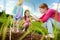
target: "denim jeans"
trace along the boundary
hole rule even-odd
[[[60,22],[53,20],[55,19],[49,18],[43,25],[44,28],[45,26],[48,30],[48,33],[53,33],[53,26],[56,21],[56,27],[59,28],[60,28]]]

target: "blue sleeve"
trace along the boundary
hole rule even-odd
[[[21,17],[23,17],[23,7],[22,6],[20,11],[21,13]]]
[[[13,10],[13,15],[16,15],[17,10],[17,6],[15,6]]]

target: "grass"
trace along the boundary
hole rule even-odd
[[[29,27],[27,32],[20,37],[19,40],[21,40],[26,37],[29,33],[34,32],[35,34],[35,32],[42,35],[41,40],[43,40],[46,33],[47,35],[48,33],[46,29],[47,28],[43,28],[40,26],[44,23],[40,22],[33,21],[32,23],[31,21],[31,26]],[[2,34],[2,40],[5,40],[7,31],[8,26],[10,26],[11,27],[13,23],[13,19],[11,17],[10,15],[8,18],[4,17],[1,18],[0,16],[0,22],[3,23],[0,29],[0,31]],[[60,31],[58,31],[56,27],[57,27],[55,23],[54,28],[54,34],[55,38],[52,40],[59,40],[58,36],[60,35],[59,33]],[[22,24],[22,19],[20,22],[20,29],[23,29]],[[50,38],[46,39],[49,40],[50,40]],[[10,33],[11,35],[11,30]]]
[[[4,27],[2,33],[3,33],[2,36],[2,40],[5,40],[8,27],[9,23],[8,25],[10,17],[10,15],[6,21],[5,21],[4,25],[1,26]],[[2,28],[1,27],[1,29],[2,29]]]
[[[22,38],[21,36],[19,40],[23,40],[23,38],[27,36],[27,35],[33,31],[34,32],[39,31],[40,34],[41,32],[43,36],[41,40],[42,40],[45,34],[41,28],[41,25],[43,25],[39,22],[32,22],[30,27],[29,27],[27,32],[23,35],[22,34]],[[47,33],[46,29],[45,32]]]
[[[27,32],[20,37],[19,40],[21,40],[26,37],[29,33],[34,32],[41,33],[42,35],[41,40],[43,40],[45,35],[46,33],[47,35],[47,31],[46,28],[42,28],[41,25],[44,23],[37,22],[33,21],[35,22],[31,22],[31,26],[29,27]],[[6,35],[8,26],[10,24],[8,24],[10,20],[9,21],[10,17],[7,17],[9,18],[5,20],[0,30],[3,34],[2,36],[2,40],[5,40]],[[58,35],[59,31],[57,29],[55,24],[54,28],[54,32],[55,38],[52,40],[57,40],[58,39]],[[20,28],[21,30],[22,26],[22,20],[19,22],[21,23]],[[50,38],[47,39],[50,40]]]

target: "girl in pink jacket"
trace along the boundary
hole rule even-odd
[[[25,10],[23,21],[23,27],[24,27],[23,31],[27,31],[28,27],[29,29],[30,23],[30,11],[29,10]]]
[[[56,26],[60,28],[60,13],[53,9],[48,8],[48,5],[44,3],[42,3],[39,7],[40,12],[44,14],[38,19],[34,18],[38,21],[41,22],[42,20],[43,24],[44,22],[43,27],[46,27],[48,29],[48,33],[49,37],[54,38],[53,31],[53,26],[56,21]],[[46,35],[46,37],[47,37],[47,36]]]

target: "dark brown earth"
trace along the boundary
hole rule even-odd
[[[31,33],[26,36],[23,40],[40,40],[42,36],[43,35],[39,35],[41,34],[31,32]],[[24,32],[21,30],[20,29],[18,33],[14,32],[10,33],[12,34],[11,36],[11,40],[17,40],[26,32]],[[6,39],[4,40],[9,40],[10,32],[9,34],[9,28],[8,31],[6,35]],[[0,40],[2,40],[2,34],[0,32]],[[44,38],[44,40],[45,40],[45,39]]]

